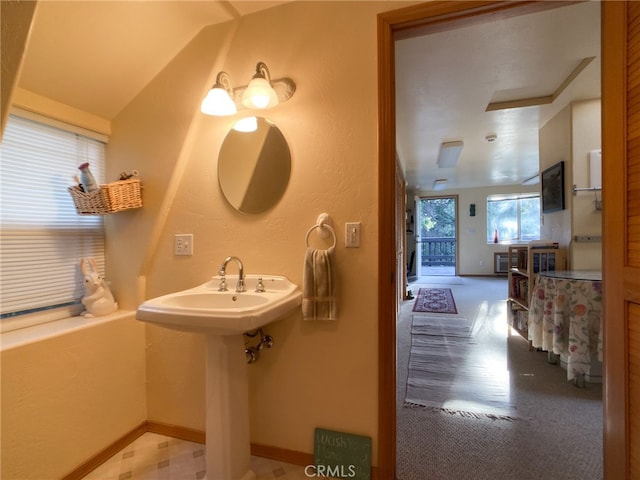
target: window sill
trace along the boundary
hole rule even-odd
[[[0,337],[0,351],[2,352],[29,344],[45,340],[51,338],[105,323],[135,316],[135,312],[128,310],[119,310],[112,314],[100,317],[86,318],[79,316],[69,317],[4,333]]]

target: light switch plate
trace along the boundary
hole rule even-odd
[[[349,222],[345,224],[345,246],[348,248],[359,248],[361,240],[361,222]]]

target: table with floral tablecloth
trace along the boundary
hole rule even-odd
[[[528,337],[534,347],[560,355],[566,356],[568,380],[577,380],[590,372],[592,359],[597,355],[598,360],[602,361],[602,278],[601,271],[550,271],[537,274],[531,296],[528,321]]]

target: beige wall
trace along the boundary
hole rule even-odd
[[[582,188],[590,186],[590,180],[589,151],[601,148],[601,99],[573,103],[572,116],[573,183]],[[572,215],[572,236],[580,235],[597,236],[602,236],[602,211],[595,210],[595,198],[602,199],[602,192],[579,192],[575,195],[570,196]],[[585,243],[573,240],[571,245],[570,260],[573,269],[580,270],[602,270],[602,242]]]
[[[571,128],[571,107],[570,104],[540,129],[539,134],[539,146],[540,172],[560,161],[564,161],[565,209],[560,211],[542,214],[541,235],[542,239],[558,242],[562,248],[568,248],[571,242],[571,186],[573,182],[572,167]]]
[[[494,252],[508,252],[508,244],[500,244],[487,243],[486,239],[487,225],[487,196],[494,194],[515,194],[532,192],[537,190],[537,186],[512,185],[470,189],[463,189],[455,192],[459,199],[459,231],[460,235],[459,244],[459,273],[470,275],[494,275]],[[472,202],[476,205],[476,217],[469,217],[469,206]]]
[[[1,409],[2,417],[2,461],[0,477],[4,479],[53,479],[63,477],[146,420],[144,333],[144,325],[136,321],[132,313],[119,315],[119,318],[38,341],[8,348],[4,339],[0,360],[2,375]]]
[[[243,260],[246,272],[281,274],[300,284],[306,233],[322,211],[332,215],[339,240],[336,257],[339,279],[339,321],[330,323],[303,322],[299,312],[267,328],[277,344],[250,368],[251,438],[253,442],[309,453],[313,451],[313,430],[317,426],[371,436],[377,444],[377,230],[377,154],[376,13],[401,6],[391,2],[300,2],[245,17],[233,23],[205,28],[113,122],[108,155],[110,173],[138,168],[144,184],[144,209],[109,218],[108,264],[116,295],[130,309],[143,299],[202,283],[215,274],[223,257],[236,254]],[[250,216],[236,212],[223,199],[217,183],[216,158],[225,134],[237,118],[206,117],[198,112],[200,102],[219,70],[227,71],[236,85],[248,82],[258,61],[266,61],[274,78],[288,75],[298,84],[295,97],[265,115],[281,128],[292,152],[292,172],[288,188],[280,203],[264,214]],[[202,338],[148,326],[147,331],[147,394],[149,419],[204,430],[204,354]],[[194,257],[173,257],[172,246],[174,233],[194,233]],[[343,244],[344,222],[362,221],[362,248],[346,250]]]
[[[601,270],[601,243],[579,243],[573,241],[574,235],[600,235],[602,231],[602,214],[594,210],[594,194],[583,192],[573,196],[572,189],[573,184],[583,187],[588,186],[589,169],[588,152],[601,147],[600,99],[582,102],[576,102],[568,106],[543,126],[539,134],[540,158],[540,167],[541,171],[562,160],[565,161],[565,210],[542,215],[543,223],[541,230],[541,237],[558,241],[562,247],[568,248],[568,267],[577,270],[592,269]]]

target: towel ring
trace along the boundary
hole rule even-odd
[[[313,226],[308,230],[306,234],[305,241],[307,248],[309,248],[309,236],[314,229],[317,229],[328,228],[333,238],[333,244],[331,248],[336,247],[337,241],[336,235],[334,229],[329,224],[325,223],[323,224],[317,224]]]

